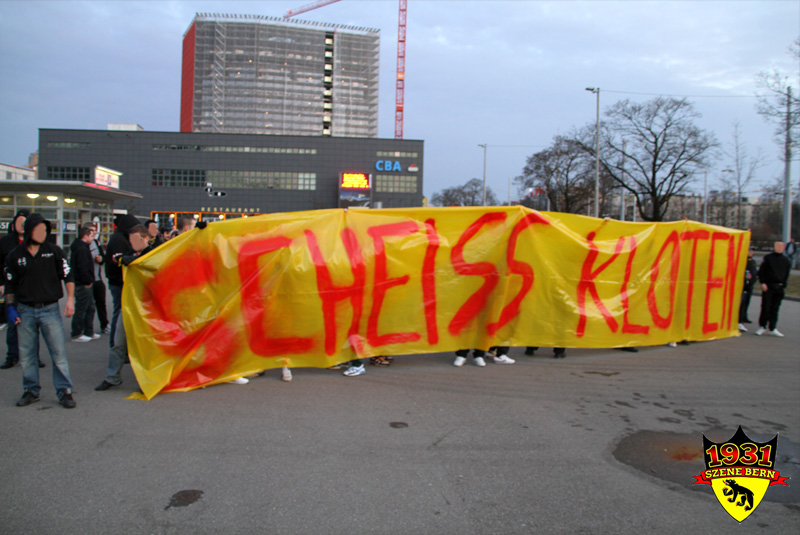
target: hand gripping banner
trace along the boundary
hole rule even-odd
[[[738,311],[750,233],[683,220],[667,223],[628,223],[560,213],[541,213],[521,207],[330,210],[284,213],[214,223],[175,238],[131,264],[125,271],[123,313],[132,366],[146,399],[164,391],[184,391],[275,367],[326,367],[358,357],[437,352],[502,345],[517,346],[611,347],[655,345],[684,340],[711,340],[738,335]]]

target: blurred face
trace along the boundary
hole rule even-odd
[[[785,247],[784,243],[780,241],[776,241],[774,244],[774,252],[779,253],[779,254],[784,252]]]
[[[752,257],[754,255],[754,251],[753,249],[749,249],[748,253],[748,257]]]
[[[15,230],[20,236],[24,234],[24,224],[26,220],[27,219],[23,216],[16,218],[15,225]]]
[[[95,235],[94,231],[91,231],[82,238],[83,241],[88,244],[91,243],[95,236]]]
[[[158,227],[156,223],[150,223],[148,226],[148,232],[150,237],[156,237],[159,233]]]
[[[31,239],[34,243],[39,244],[44,243],[47,237],[47,231],[45,223],[41,223],[35,226],[31,234]]]
[[[180,228],[180,233],[188,232],[194,228],[196,224],[196,220],[192,219],[191,219],[186,226],[181,229]]]
[[[129,237],[132,248],[137,252],[140,252],[148,246],[149,236],[134,232]]]

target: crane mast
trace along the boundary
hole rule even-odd
[[[396,93],[395,128],[395,139],[403,139],[404,88],[405,68],[406,32],[407,0],[399,0],[398,29],[397,62]]]

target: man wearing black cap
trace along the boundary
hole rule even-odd
[[[109,240],[105,254],[105,270],[112,298],[113,310],[110,324],[111,328],[109,345],[113,348],[117,321],[121,312],[121,302],[123,282],[122,269],[116,261],[115,256],[120,255],[128,255],[134,252],[130,244],[129,235],[131,229],[141,222],[133,215],[126,214],[117,216],[114,222],[117,228]]]
[[[66,354],[65,333],[58,305],[59,300],[63,295],[62,280],[67,290],[67,299],[63,314],[70,318],[74,313],[74,282],[68,261],[61,249],[47,240],[51,225],[41,214],[33,213],[25,220],[23,243],[7,255],[5,267],[6,280],[5,291],[9,322],[15,323],[18,327],[20,355],[23,371],[23,395],[17,403],[19,407],[28,405],[39,400],[40,385],[36,349],[36,343],[41,333],[49,350],[53,364],[53,382],[61,405],[66,408],[74,408],[76,404],[72,396],[72,387]]]
[[[24,232],[24,225],[26,218],[31,214],[27,209],[20,209],[9,226],[9,230],[7,235],[0,239],[0,269],[4,268],[6,258],[10,252],[22,243]],[[16,365],[19,361],[19,354],[17,326],[12,322],[8,322],[8,329],[6,333],[7,349],[7,356],[5,362],[0,365],[0,369],[8,369]],[[0,293],[3,293],[3,286],[0,284]],[[38,355],[38,338],[37,340],[36,354]],[[43,363],[39,360],[39,366],[44,367]]]

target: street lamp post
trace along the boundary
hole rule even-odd
[[[708,171],[706,168],[704,175],[704,183],[703,206],[703,223],[706,224],[707,222],[707,202],[708,192],[707,181]]]
[[[484,153],[483,170],[483,199],[482,206],[486,206],[486,172],[487,144],[478,144],[478,146],[483,148]]]
[[[600,166],[599,150],[600,138],[600,88],[587,87],[586,90],[596,94],[597,99],[596,100],[596,173],[595,188],[594,207],[595,217],[599,217],[599,188]]]

